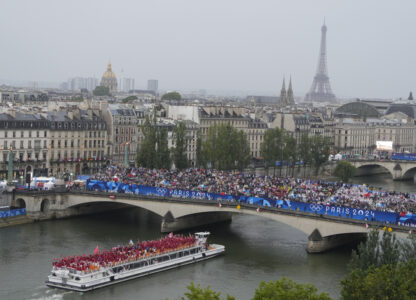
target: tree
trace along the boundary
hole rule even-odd
[[[246,135],[233,127],[229,124],[219,124],[221,125],[214,124],[208,128],[206,139],[202,142],[198,157],[199,163],[202,161],[208,166],[216,169],[225,170],[243,169],[250,163],[250,151]]]
[[[411,260],[412,259],[416,261],[416,235],[412,234],[408,236],[408,239],[401,242],[402,259],[405,261]]]
[[[351,260],[348,266],[351,271],[357,269],[365,271],[373,267],[381,267],[382,265],[389,264],[395,265],[399,262],[401,251],[401,244],[396,241],[396,236],[387,230],[384,231],[381,240],[379,238],[379,229],[376,228],[371,230],[366,241],[359,244],[357,251],[353,250]]]
[[[349,179],[353,177],[356,171],[356,169],[354,165],[353,165],[349,162],[345,160],[341,160],[343,161],[338,161],[334,173],[334,175],[338,177],[344,182],[348,182]]]
[[[197,287],[193,282],[186,288],[190,291],[185,293],[186,298],[184,297],[180,298],[183,300],[223,300],[221,299],[228,300],[235,300],[235,298],[227,294],[226,298],[220,298],[221,294],[221,293],[213,291],[212,291],[210,287],[208,286],[203,289],[203,287],[202,289],[198,283]]]
[[[244,132],[240,130],[241,131],[234,131],[235,138],[236,142],[234,146],[235,150],[237,164],[236,166],[238,170],[243,171],[249,164],[251,159],[249,143],[247,141],[247,136]]]
[[[296,146],[296,140],[293,136],[293,135],[285,131],[283,133],[284,148],[283,149],[283,160],[289,162],[289,166],[287,166],[287,168],[291,167],[292,169],[292,175],[293,177],[293,172],[296,161],[298,161],[299,153]]]
[[[161,100],[175,100],[180,101],[182,98],[180,93],[176,92],[168,92],[170,93],[165,93],[161,98]]]
[[[197,132],[197,136],[196,155],[196,166],[199,167],[206,168],[207,164],[206,156],[204,151],[203,150],[202,141],[200,131]]]
[[[175,128],[174,131],[175,143],[175,147],[173,150],[173,160],[176,168],[179,169],[183,169],[188,168],[189,164],[189,162],[186,155],[186,149],[187,145],[186,138],[186,126],[184,122],[179,122]]]
[[[170,151],[168,147],[167,129],[166,128],[162,128],[157,131],[157,139],[156,152],[157,160],[156,168],[170,169],[171,167],[171,163],[172,163],[170,155]]]
[[[95,96],[110,96],[110,92],[108,87],[102,86],[98,86],[94,89],[93,94]]]
[[[138,97],[134,95],[130,95],[132,96],[129,96],[123,99],[122,102],[123,103],[127,103],[131,101],[139,99],[138,98]]]
[[[397,299],[406,300],[416,299],[416,264],[414,260],[410,260],[410,261],[396,265],[392,264],[387,265],[383,265],[379,267],[372,267],[366,271],[357,269],[350,273],[346,278],[341,281],[341,299],[346,300],[388,299]]]
[[[157,158],[155,154],[156,152],[156,139],[157,137],[155,115],[153,119],[146,115],[145,121],[141,129],[144,138],[140,146],[138,146],[137,159],[137,163],[141,166],[147,168],[155,168],[157,165]]]
[[[274,282],[267,283],[262,281],[259,286],[256,290],[254,296],[251,300],[317,300],[332,300],[326,293],[317,294],[317,288],[310,284],[299,284],[289,279],[283,278],[282,279]]]
[[[327,161],[330,151],[330,143],[329,139],[320,135],[314,135],[310,140],[310,147],[311,159],[312,163],[316,170],[316,174],[318,172],[321,165]]]
[[[265,161],[265,166],[267,170],[269,166],[276,167],[276,161],[281,161],[283,158],[283,148],[282,146],[284,142],[283,140],[284,136],[283,130],[279,128],[270,129],[266,130],[264,137],[264,140],[261,146],[261,153]]]

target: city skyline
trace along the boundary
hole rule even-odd
[[[107,62],[111,59],[116,76],[134,78],[137,87],[145,87],[148,78],[158,78],[161,90],[182,90],[235,91],[279,95],[281,78],[292,76],[294,93],[298,97],[303,97],[308,91],[316,69],[316,60],[319,50],[320,28],[325,16],[328,29],[327,38],[328,61],[331,84],[338,98],[359,97],[371,97],[388,98],[407,97],[409,91],[415,90],[412,67],[416,65],[416,58],[413,54],[412,29],[415,25],[411,13],[416,6],[412,1],[403,1],[399,6],[387,1],[368,1],[359,5],[345,1],[334,3],[330,1],[295,1],[291,3],[268,1],[258,4],[242,1],[199,3],[154,1],[137,3],[123,0],[123,5],[115,7],[109,1],[93,1],[86,3],[75,1],[63,5],[52,1],[24,2],[26,9],[21,10],[22,2],[5,1],[7,9],[0,11],[1,34],[8,42],[0,61],[0,79],[12,81],[62,82],[72,77],[101,77]]]

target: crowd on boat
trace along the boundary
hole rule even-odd
[[[350,184],[339,182],[327,182],[319,180],[314,181],[306,179],[288,178],[267,175],[261,176],[239,172],[219,171],[220,170],[191,168],[183,170],[150,169],[142,168],[123,168],[111,166],[94,175],[92,178],[105,181],[113,181],[173,189],[189,190],[238,196],[257,197],[278,200],[299,201],[307,203],[315,203],[329,205],[340,205],[355,208],[395,212],[407,212],[416,213],[416,194],[394,191],[389,191],[371,186]]]
[[[110,250],[98,251],[98,247],[93,254],[64,257],[58,259],[54,259],[53,264],[54,269],[66,269],[71,271],[75,271],[83,273],[87,273],[99,270],[102,267],[107,268],[136,261],[147,257],[177,250],[189,248],[196,245],[196,241],[195,237],[191,235],[187,236],[170,234],[164,238],[158,240],[144,241],[138,241],[136,245],[131,241],[128,245],[115,247]]]

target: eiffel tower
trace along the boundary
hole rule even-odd
[[[306,102],[336,102],[336,98],[332,91],[329,80],[327,69],[326,43],[326,34],[327,28],[324,20],[324,24],[321,28],[321,36],[320,53],[319,57],[318,62],[317,72],[314,78],[310,91],[306,94],[305,99]]]

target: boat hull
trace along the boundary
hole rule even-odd
[[[68,283],[58,282],[57,278],[49,278],[46,282],[46,286],[57,288],[81,292],[89,291],[122,282],[145,276],[175,268],[209,259],[224,254],[225,250],[225,247],[220,245],[216,245],[213,249],[208,250],[187,256],[175,259],[162,263],[157,263],[147,267],[126,271],[112,275],[106,276],[89,284],[81,284],[77,285]]]

